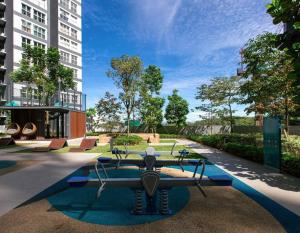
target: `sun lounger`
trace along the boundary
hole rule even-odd
[[[66,139],[62,138],[63,139],[53,139],[50,143],[48,147],[37,147],[32,150],[35,152],[47,152],[53,150],[58,150],[68,145]]]
[[[95,139],[85,139],[87,138],[83,139],[81,143],[79,148],[72,148],[71,147],[70,152],[83,152],[87,150],[91,150],[93,147],[97,146],[97,140]]]

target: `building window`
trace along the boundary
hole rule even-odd
[[[73,15],[71,15],[71,18],[70,23],[75,24],[73,25],[77,25],[77,17]]]
[[[68,35],[69,35],[69,27],[66,25],[62,23],[60,23],[60,31],[65,34]]]
[[[60,10],[60,18],[66,21],[70,20],[69,19],[69,13],[61,9]]]
[[[78,101],[78,96],[76,95],[72,95],[72,103],[77,103]]]
[[[34,47],[38,47],[44,49],[47,47],[43,44],[35,41],[34,42]]]
[[[21,98],[25,98],[26,100],[27,96],[27,88],[22,88],[21,91]]]
[[[25,16],[31,17],[31,7],[28,6],[24,4],[22,4],[22,14],[27,15]]]
[[[69,0],[60,0],[60,4],[64,7],[69,8]]]
[[[41,23],[45,24],[45,14],[42,13],[34,9],[34,19]]]
[[[31,45],[31,40],[25,37],[22,37],[22,47],[25,47],[27,45]]]
[[[71,48],[75,50],[77,50],[77,48],[78,44],[75,42],[71,41]]]
[[[77,65],[77,56],[73,55],[71,57],[71,63],[75,65]]]
[[[70,54],[69,54],[65,52],[61,51],[60,54],[61,61],[66,62],[70,63],[69,62]]]
[[[71,2],[71,10],[72,12],[77,13],[77,4],[73,2]]]
[[[38,26],[34,25],[34,35],[40,38],[45,39],[46,36],[45,35],[46,32],[44,31],[46,30]]]
[[[65,47],[69,47],[70,45],[70,41],[67,39],[63,37],[60,37],[61,45]]]
[[[73,69],[73,78],[76,79],[78,78],[78,73],[77,69]]]
[[[71,37],[73,37],[73,38],[77,39],[77,30],[76,30],[72,28],[71,31]]]
[[[22,21],[22,30],[26,32],[31,34],[31,23],[27,21],[23,20]]]

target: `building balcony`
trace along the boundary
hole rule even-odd
[[[0,57],[5,57],[6,56],[6,52],[5,49],[0,49]]]
[[[0,3],[0,11],[4,11],[6,9],[6,5],[4,1],[5,0],[1,0]]]
[[[5,105],[7,101],[4,97],[0,97],[0,106],[1,106]]]
[[[0,17],[0,26],[4,27],[6,24],[6,19],[4,17]]]
[[[72,90],[64,92],[58,93],[52,98],[45,99],[45,97],[41,97],[39,98],[37,94],[33,93],[33,94],[26,93],[26,89],[16,89],[15,87],[14,92],[13,101],[4,104],[6,107],[19,108],[36,108],[40,107],[43,108],[62,109],[66,111],[70,110],[81,111],[86,111],[86,95],[80,92]]]
[[[0,65],[0,72],[6,72],[6,67],[4,65]]]
[[[6,40],[6,36],[4,32],[3,32],[1,33],[0,34],[0,41],[5,41]]]

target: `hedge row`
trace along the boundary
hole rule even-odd
[[[300,177],[300,157],[298,156],[293,155],[288,153],[284,153],[283,155],[281,167],[282,167],[282,171],[283,171],[290,174],[295,176]]]
[[[135,145],[140,144],[143,140],[144,139],[136,135],[128,135],[130,136],[124,135],[120,135],[115,138],[114,143],[117,145],[125,145],[123,144],[131,145]]]
[[[159,134],[161,139],[176,139],[185,138],[187,137],[183,135],[171,134]]]
[[[260,144],[259,140],[254,140],[253,136],[235,135],[232,136],[228,135],[211,135],[207,136],[189,136],[189,139],[203,144],[209,146],[222,150],[232,154],[243,158],[249,160],[259,163],[263,163],[264,155],[263,148]],[[295,176],[300,177],[300,158],[299,154],[291,153],[283,153],[282,161],[282,165],[281,169],[285,172]],[[289,142],[289,147],[293,144],[293,152],[295,152],[297,147],[298,142]],[[287,144],[286,146],[284,141],[284,147],[288,147]],[[248,143],[250,144],[243,144]]]
[[[207,135],[203,136],[189,136],[189,139],[203,144],[209,146],[225,151],[237,156],[256,162],[261,163],[263,162],[263,148],[257,145],[256,138],[255,136],[235,135],[221,135]]]

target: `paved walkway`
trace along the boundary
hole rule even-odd
[[[0,160],[35,160],[40,161],[33,165],[5,175],[0,176],[0,216],[1,216],[34,196],[54,184],[81,167],[84,163],[89,161],[96,157],[96,154],[88,153],[83,154],[81,153],[68,153],[62,154],[40,153],[12,154],[8,154],[4,151],[0,151]]]
[[[177,140],[192,148],[196,152],[203,155],[212,163],[243,182],[291,211],[300,216],[300,179],[287,175],[282,174],[277,172],[272,169],[250,161],[245,160],[221,151],[187,140]]]

